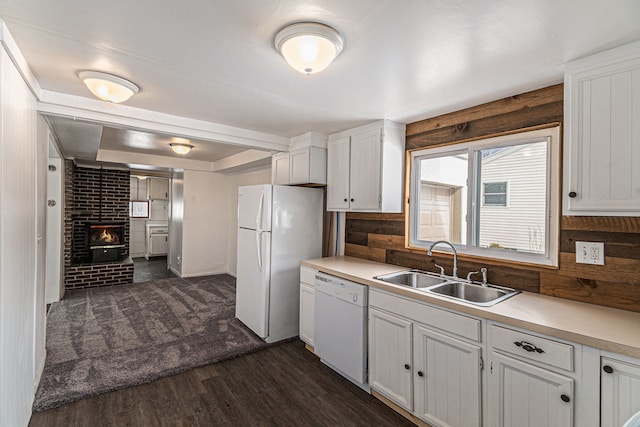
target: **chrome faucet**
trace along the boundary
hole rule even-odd
[[[443,240],[439,240],[431,244],[428,251],[427,255],[432,257],[432,249],[437,245],[443,243],[441,244],[446,244],[450,246],[452,248],[453,252],[453,277],[457,279],[457,252],[453,244],[448,241]]]

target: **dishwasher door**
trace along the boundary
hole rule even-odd
[[[315,319],[314,352],[323,362],[360,387],[368,391],[367,371],[367,287],[352,282],[337,280],[330,275],[328,280],[324,281],[316,276],[315,311]]]

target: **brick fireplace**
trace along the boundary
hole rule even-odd
[[[65,288],[70,289],[123,284],[133,283],[133,262],[129,256],[129,215],[130,175],[129,171],[95,168],[78,167],[71,161],[67,161],[65,184],[65,246],[64,250]]]

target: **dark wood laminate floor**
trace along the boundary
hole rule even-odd
[[[142,257],[133,259],[134,263],[134,273],[133,282],[136,283],[166,278],[176,277],[171,271],[167,269],[167,256],[162,256],[160,257],[153,257],[148,260]]]
[[[414,425],[371,396],[333,372],[305,349],[301,341],[296,340],[241,357],[158,380],[152,383],[108,393],[32,415],[30,427],[111,426],[410,426]]]

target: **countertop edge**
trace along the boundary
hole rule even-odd
[[[374,276],[410,269],[409,268],[350,257],[329,257],[302,261],[301,265],[329,274],[433,305],[516,327],[603,350],[640,359],[640,313],[626,311],[527,292],[523,292],[491,307],[482,307],[457,301],[416,290],[373,279]],[[637,325],[638,337],[632,344],[615,334],[616,328],[603,328],[603,333],[589,333],[586,329],[581,331],[580,326],[584,325],[583,319],[578,316],[593,319],[593,316],[600,317],[609,324],[619,323],[623,326],[632,323]],[[536,314],[531,309],[532,305],[541,310],[547,309],[550,314],[559,309],[566,315],[566,323],[574,326],[567,327],[559,324],[559,320]],[[356,267],[361,270],[366,269],[367,275],[358,274]],[[523,312],[521,317],[512,312]]]

